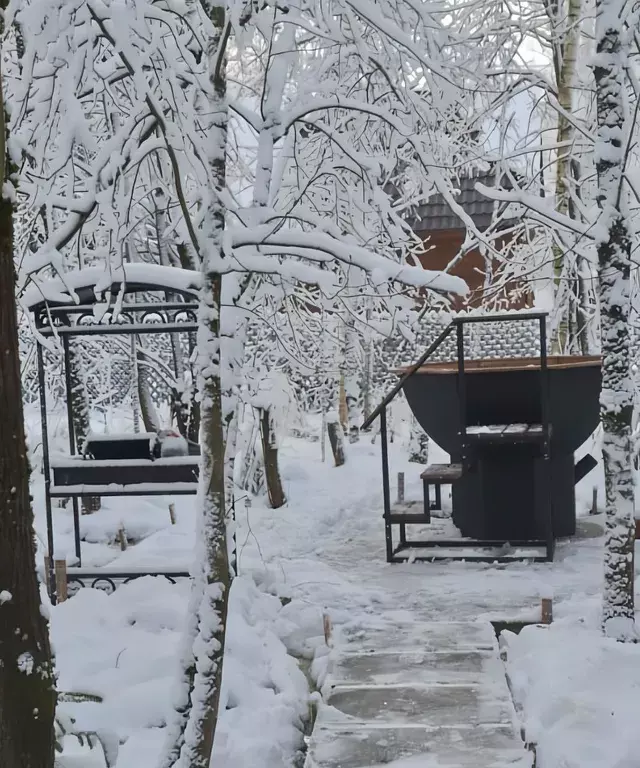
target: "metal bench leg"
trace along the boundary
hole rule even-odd
[[[431,507],[430,503],[430,499],[429,482],[425,479],[423,480],[424,496],[424,513],[426,518],[426,522],[429,523],[431,522],[430,515]]]

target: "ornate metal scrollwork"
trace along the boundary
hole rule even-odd
[[[67,582],[68,586],[67,591],[69,597],[73,596],[82,588],[88,588],[99,589],[111,595],[117,588],[119,584],[127,584],[135,580],[146,576],[163,577],[172,584],[176,584],[178,578],[189,578],[187,573],[170,574],[166,573],[131,573],[123,572],[121,573],[108,575],[84,574],[79,574],[67,573]]]

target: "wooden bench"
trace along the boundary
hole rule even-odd
[[[450,485],[454,482],[462,477],[464,471],[462,464],[455,463],[453,464],[430,464],[421,474],[421,478],[423,482],[424,494],[424,505],[425,515],[428,517],[431,510],[441,510],[442,506],[441,491],[441,485]],[[430,497],[430,486],[434,485],[434,500],[432,504]]]

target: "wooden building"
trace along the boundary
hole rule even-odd
[[[496,289],[504,265],[493,259],[485,258],[478,249],[471,250],[456,260],[466,236],[465,226],[439,193],[433,196],[428,202],[415,210],[410,221],[413,229],[424,240],[426,252],[420,260],[426,269],[445,270],[465,280],[470,290],[469,296],[454,301],[454,308],[477,307],[488,303],[502,309],[517,309],[532,306],[533,296],[521,282],[513,280],[506,282],[503,290]],[[456,199],[480,232],[485,232],[492,225],[494,214],[494,202],[476,191],[475,185],[479,182],[487,186],[495,186],[495,173],[489,172],[484,174],[476,174],[462,178]],[[501,238],[494,235],[493,242],[497,250],[505,249],[510,240],[510,235],[506,234]],[[511,223],[506,222],[502,228],[508,229]]]

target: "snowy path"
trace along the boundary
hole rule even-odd
[[[320,707],[309,747],[306,768],[363,768],[419,756],[422,768],[508,768],[530,768],[531,758],[520,737],[493,629],[489,622],[437,623],[414,621],[382,630],[341,633],[323,690],[324,702]]]
[[[553,564],[412,563],[391,565],[385,563],[379,447],[365,439],[349,449],[348,463],[339,469],[321,461],[319,444],[291,438],[282,448],[282,469],[288,504],[275,511],[256,501],[248,508],[238,501],[238,550],[241,576],[234,589],[223,684],[224,708],[216,737],[215,760],[229,768],[300,768],[303,719],[308,710],[308,689],[294,657],[311,662],[312,678],[326,695],[309,755],[310,768],[352,768],[386,763],[393,754],[420,754],[418,768],[475,765],[486,768],[476,757],[484,747],[488,766],[521,766],[503,760],[522,758],[511,719],[513,715],[498,662],[489,620],[539,620],[541,593],[553,592],[558,637],[565,621],[573,634],[585,614],[597,615],[601,582],[602,538],[561,542]],[[151,768],[156,764],[166,721],[189,585],[146,578],[119,588],[112,596],[89,589],[53,610],[52,626],[61,690],[96,692],[104,703],[70,705],[81,727],[109,729],[119,738],[121,748],[116,768]],[[106,500],[101,512],[81,518],[85,564],[89,567],[188,567],[192,556],[195,530],[193,499],[176,499],[177,525],[170,525],[166,498],[146,500]],[[528,741],[541,742],[552,727],[559,746],[567,730],[566,722],[546,718],[549,700],[558,704],[544,682],[559,677],[567,665],[560,653],[552,654],[549,674],[533,675],[538,659],[524,642],[513,652],[519,697],[533,713],[526,724]],[[390,450],[392,476],[405,471],[407,500],[422,498],[418,467],[408,463],[400,445]],[[57,553],[73,556],[72,520],[69,511],[55,509]],[[334,737],[339,728],[359,758],[355,764],[336,758]],[[33,486],[39,535],[45,541],[41,478]],[[334,652],[328,656],[323,635],[323,613],[330,615],[334,629]],[[114,537],[122,522],[135,545],[121,553]],[[591,499],[591,486],[583,480],[579,506],[583,512]],[[455,758],[455,763],[429,760],[440,748]],[[562,764],[538,752],[541,768]],[[398,691],[419,691],[409,706]],[[461,688],[470,693],[466,704],[460,697]],[[563,759],[573,751],[557,747]],[[458,622],[455,632],[439,632]],[[363,697],[361,713],[352,708]],[[584,742],[585,728],[574,728]],[[540,688],[538,698],[524,695]],[[611,768],[602,761],[593,768]]]

